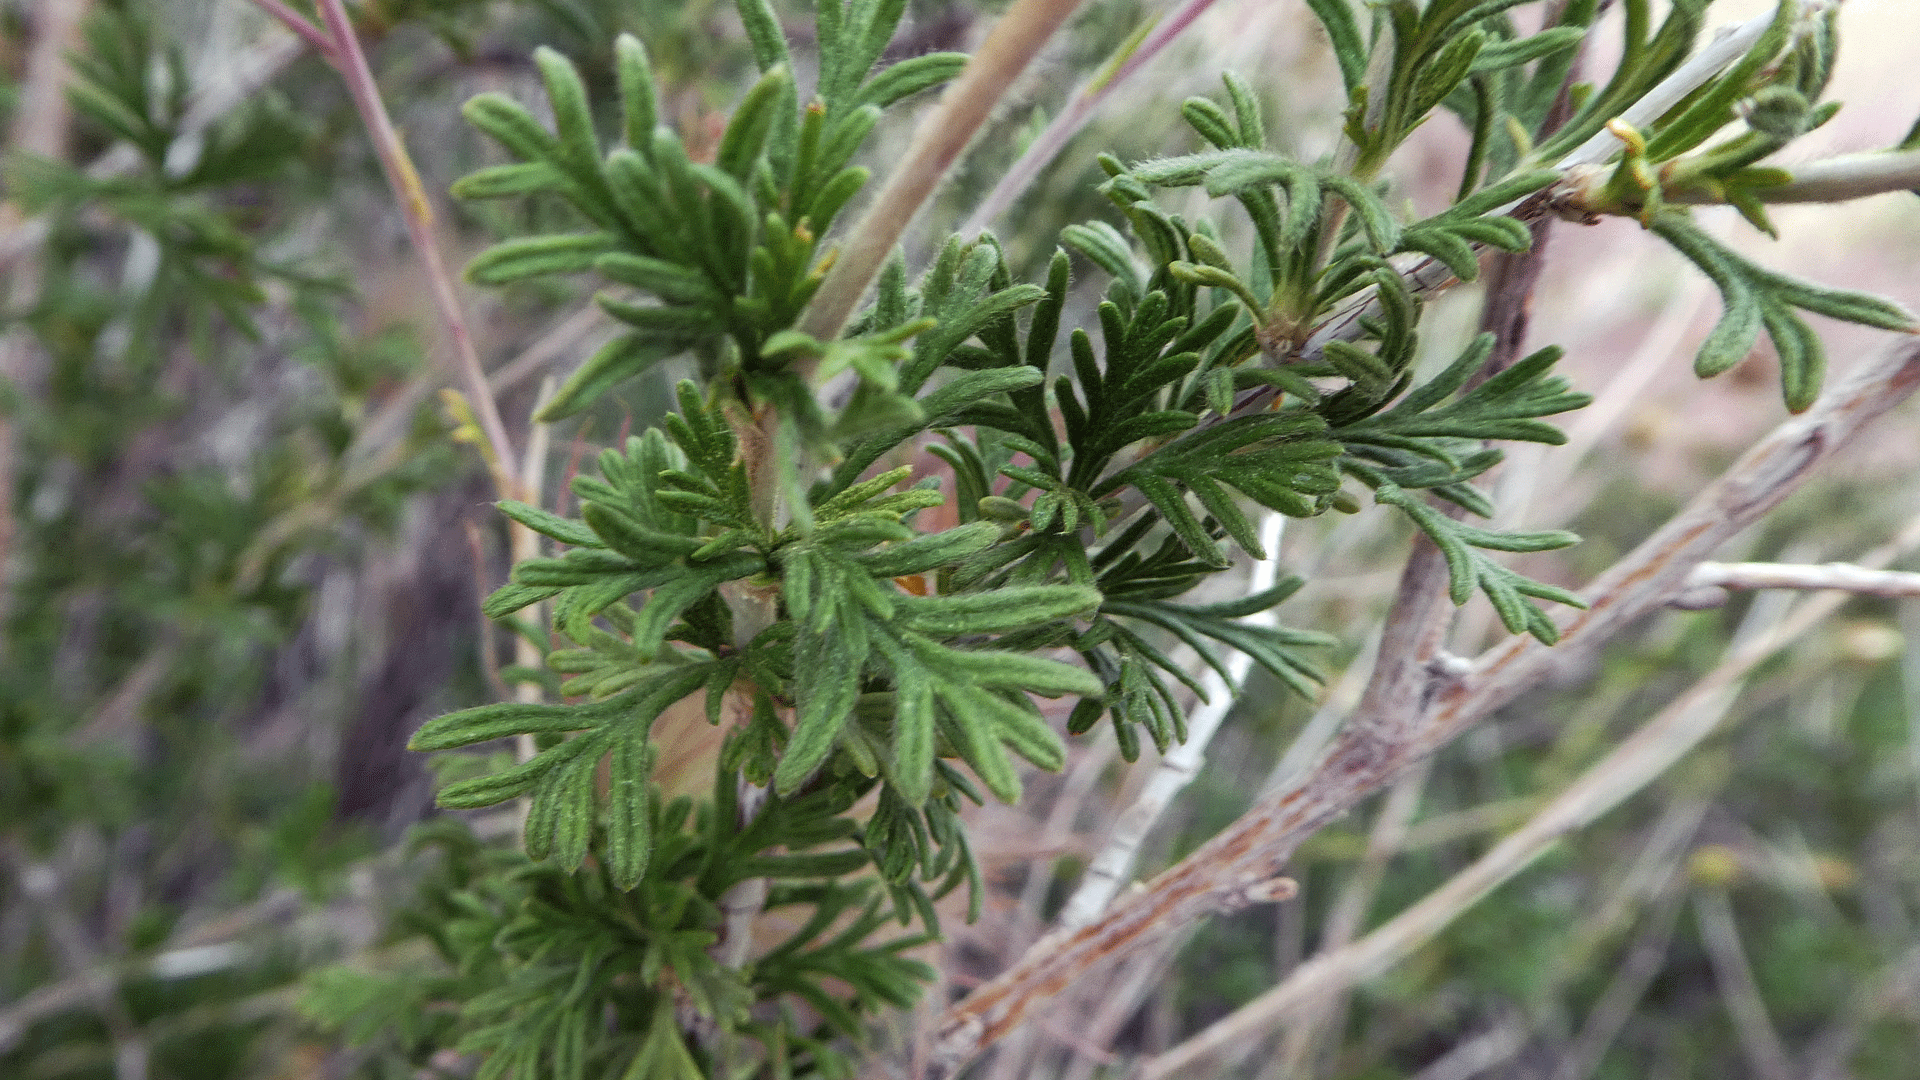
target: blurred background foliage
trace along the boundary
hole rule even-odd
[[[25,128],[30,48],[58,4],[86,12],[72,44],[71,126],[53,155],[12,144],[4,170],[5,551],[0,590],[0,1076],[37,1080],[472,1075],[477,1062],[437,1047],[433,984],[420,989],[417,1029],[372,1031],[300,1010],[303,980],[327,965],[407,964],[459,914],[447,906],[510,823],[427,819],[431,781],[403,741],[428,716],[498,696],[508,634],[480,620],[476,601],[504,577],[504,541],[478,464],[435,401],[437,330],[388,193],[337,77],[241,0],[11,0],[0,5],[0,129]],[[1716,736],[1647,792],[1575,835],[1383,977],[1285,1029],[1238,1074],[1261,1077],[1913,1077],[1920,1057],[1920,603],[1860,599],[1757,672]],[[1087,987],[974,1068],[981,1077],[1097,1076],[1122,1055],[1163,1049],[1257,995],[1321,946],[1379,924],[1472,861],[1720,658],[1736,633],[1778,618],[1777,597],[1758,596],[1709,612],[1665,614],[1448,748],[1407,784],[1315,838],[1296,859],[1303,899],[1209,923],[1134,983]],[[1613,561],[1779,414],[1764,357],[1730,381],[1693,384],[1684,368],[1714,308],[1706,288],[1628,224],[1554,237],[1533,337],[1566,344],[1575,385],[1602,395],[1565,451],[1515,453],[1499,503],[1531,526],[1576,528],[1587,542],[1524,569],[1569,584]],[[751,77],[750,53],[731,6],[698,0],[368,0],[357,12],[382,87],[432,192],[494,158],[458,115],[461,100],[493,89],[541,109],[530,50],[547,43],[580,65],[596,101],[612,101],[610,42],[622,30],[642,35],[670,92],[662,107],[698,157]],[[1257,78],[1278,144],[1310,154],[1331,143],[1338,79],[1300,4],[1223,0],[1086,130],[997,226],[1015,260],[1039,265],[1062,224],[1112,215],[1090,184],[1095,148],[1129,159],[1191,150],[1176,104],[1232,66]],[[987,805],[974,822],[993,893],[978,924],[949,919],[942,984],[962,990],[1030,945],[1136,788],[1103,727],[1017,808]],[[1849,559],[1920,513],[1918,412],[1909,404],[1839,471],[1799,494],[1730,558]],[[1746,248],[1773,265],[1920,306],[1920,204],[1906,198],[1779,214],[1787,242]],[[1291,767],[1285,752],[1315,711],[1255,678],[1197,783],[1156,834],[1147,870],[1191,851]],[[1153,12],[1137,0],[1095,0],[939,199],[916,245],[956,224],[1061,102]],[[525,424],[542,375],[565,372],[611,332],[575,294],[548,284],[467,296],[508,422]],[[1310,579],[1293,618],[1344,635],[1357,655],[1385,603],[1406,537],[1375,516],[1295,525],[1282,562]],[[1844,15],[1843,116],[1824,137],[1834,149],[1887,145],[1920,110],[1920,90],[1893,75],[1920,22],[1900,0],[1856,0]],[[561,429],[542,469],[554,491],[586,453],[666,408],[672,365]],[[442,244],[465,256],[563,213],[558,205],[445,204]],[[897,53],[969,47],[994,7],[915,0]],[[1402,184],[1414,200],[1443,198],[1459,131],[1418,134]],[[661,738],[699,784],[712,751],[691,716]],[[881,171],[909,137],[912,118],[888,120],[868,155]],[[1478,295],[1466,287],[1443,299],[1462,337],[1476,318]],[[1490,612],[1469,607],[1462,637],[1491,633]],[[1848,327],[1830,338],[1839,358],[1867,337]],[[1730,216],[1702,219],[1747,245]]]

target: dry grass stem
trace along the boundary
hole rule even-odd
[[[1507,1020],[1495,1024],[1485,1031],[1462,1042],[1414,1076],[1413,1080],[1468,1080],[1489,1072],[1512,1060],[1525,1046],[1526,1030],[1519,1020]]]
[[[1674,881],[1628,949],[1613,976],[1588,1015],[1585,1022],[1556,1065],[1551,1080],[1588,1080],[1618,1036],[1667,960],[1673,932],[1685,899],[1685,891]]]
[[[1814,565],[1793,565],[1773,563],[1726,563],[1704,562],[1688,577],[1687,588],[1716,588],[1732,590],[1782,589],[1787,590],[1838,590],[1857,594],[1889,598],[1920,597],[1920,573],[1869,569],[1846,563],[1833,563]]]
[[[1900,150],[1844,155],[1788,166],[1792,179],[1785,184],[1761,189],[1757,193],[1764,202],[1778,204],[1834,203],[1920,188],[1920,149]],[[1697,203],[1713,201],[1704,193],[1679,193],[1673,201]]]
[[[64,161],[71,124],[71,109],[65,91],[71,76],[67,57],[79,44],[81,27],[90,5],[86,0],[42,0],[35,9],[37,31],[28,54],[5,150]],[[14,580],[24,571],[16,564],[17,434],[10,408],[0,412],[0,623],[11,613]],[[18,393],[42,381],[46,360],[27,323],[14,319],[0,337],[0,383]],[[4,294],[8,312],[30,312],[40,299],[41,273],[34,261],[22,259],[13,271]],[[24,224],[17,204],[11,199],[0,205],[0,234],[11,236],[20,233]]]
[[[1866,1035],[1869,1026],[1897,1010],[1911,1011],[1920,999],[1920,945],[1908,950],[1870,982],[1862,986],[1854,999],[1848,1002],[1843,1015],[1830,1029],[1815,1039],[1805,1055],[1802,1075],[1811,1080],[1836,1080],[1848,1074],[1847,1063]]]
[[[1373,823],[1362,859],[1345,881],[1323,924],[1317,956],[1335,953],[1349,945],[1360,932],[1377,897],[1389,863],[1405,848],[1411,824],[1418,812],[1430,770],[1430,762],[1422,762],[1392,785]],[[1347,987],[1318,999],[1289,1026],[1271,1076],[1320,1076],[1328,1055],[1338,1047],[1347,1022]]]

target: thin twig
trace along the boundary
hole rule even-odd
[[[1365,853],[1344,884],[1326,918],[1316,956],[1334,953],[1350,944],[1360,932],[1375,901],[1389,862],[1403,849],[1413,817],[1417,814],[1430,770],[1423,762],[1393,784],[1369,832]],[[1276,1067],[1268,1075],[1283,1077],[1311,1077],[1323,1074],[1322,1054],[1337,1047],[1346,1027],[1348,986],[1319,998],[1289,1027]]]
[[[1552,984],[1562,987],[1592,971],[1599,952],[1617,935],[1629,928],[1649,905],[1658,902],[1685,874],[1685,858],[1707,815],[1720,781],[1715,780],[1673,795],[1659,819],[1649,828],[1639,853],[1624,874],[1616,875],[1614,888],[1588,918],[1581,919],[1571,944],[1553,959]],[[1763,615],[1750,612],[1746,623],[1759,631],[1777,624],[1779,611]]]
[[[1167,973],[1179,955],[1185,940],[1184,935],[1175,935],[1168,940],[1128,958],[1120,967],[1112,981],[1089,995],[1094,1006],[1086,1024],[1085,1042],[1101,1049],[1110,1046],[1126,1022],[1138,1012],[1140,1004],[1147,996],[1165,985]],[[1109,1064],[1090,1054],[1076,1052],[1062,1080],[1091,1080],[1097,1067]]]
[[[256,6],[277,19],[331,65],[337,68],[343,67],[340,51],[333,37],[282,0],[253,0]]]
[[[1756,196],[1766,203],[1825,203],[1846,201],[1880,194],[1920,189],[1920,149],[1838,156],[1784,167],[1793,177],[1786,184],[1755,190]],[[1680,197],[1676,201],[1693,201],[1687,197]]]
[[[609,320],[598,304],[587,304],[555,323],[512,360],[500,366],[488,375],[488,388],[496,395],[503,393],[592,340],[597,333],[605,331]]]
[[[528,442],[519,471],[521,491],[516,497],[536,506],[544,506],[546,466],[551,444],[551,425],[535,420],[530,423]],[[509,527],[510,563],[517,565],[541,555],[541,537],[527,527]],[[545,663],[544,649],[525,634],[515,632],[514,639],[514,663],[525,670],[539,670]],[[515,699],[526,704],[542,701],[543,691],[537,682],[522,680],[515,689]],[[523,762],[530,760],[539,752],[533,735],[523,733],[515,739],[516,756]],[[551,375],[541,382],[532,415],[537,417],[556,391],[556,382]],[[536,626],[546,625],[547,603],[538,603],[525,610],[522,616]],[[515,806],[523,822],[531,799],[516,799]]]
[[[1518,1017],[1507,1017],[1486,1030],[1462,1042],[1414,1076],[1413,1080],[1470,1080],[1512,1060],[1526,1046],[1526,1027]]]
[[[1080,754],[1061,783],[1059,794],[1050,808],[1041,832],[1040,846],[1043,851],[1065,850],[1075,831],[1075,823],[1093,790],[1118,749],[1114,740],[1096,740]],[[1017,943],[1023,947],[1037,937],[1043,921],[1042,912],[1058,876],[1040,863],[1030,874],[1019,899],[1020,924],[1016,930],[1026,939]]]
[[[17,107],[8,136],[7,151],[63,161],[70,132],[71,109],[65,91],[71,76],[67,56],[79,43],[81,26],[89,8],[88,0],[41,0],[35,11],[37,30],[20,85]],[[19,444],[11,408],[0,412],[0,626],[11,613],[13,584],[23,568],[16,563],[16,454]],[[0,335],[0,383],[20,393],[40,382],[47,360],[27,321],[18,319]],[[41,274],[39,266],[25,260],[7,284],[5,299],[8,312],[29,312],[40,299]],[[11,199],[0,205],[0,233],[20,232],[19,205]]]
[[[1529,638],[1514,638],[1491,651],[1461,677],[1442,673],[1400,700],[1364,704],[1318,769],[1300,783],[1261,801],[1226,830],[1136,893],[1122,897],[1102,919],[1076,932],[1052,935],[1035,946],[1021,962],[946,1011],[928,1062],[928,1076],[940,1080],[1020,1022],[1030,1008],[1091,969],[1159,936],[1231,906],[1248,884],[1272,879],[1303,839],[1473,724],[1566,664],[1590,656],[1635,620],[1661,606],[1706,555],[1776,506],[1867,424],[1920,388],[1920,341],[1902,338],[1807,410],[1762,440],[1683,511],[1585,591],[1589,609],[1567,622],[1558,645],[1550,649]]]
[[[1770,12],[1737,25],[1717,31],[1712,40],[1631,105],[1618,114],[1617,119],[1635,129],[1646,129],[1694,91],[1749,52],[1773,24],[1777,14]],[[1560,160],[1556,167],[1561,169],[1604,162],[1622,149],[1624,144],[1612,130],[1604,128]],[[1802,9],[1816,4],[1824,5],[1827,0],[1799,0]]]
[[[1610,981],[1590,1011],[1585,1022],[1557,1064],[1551,1080],[1587,1080],[1617,1038],[1666,961],[1674,929],[1686,895],[1679,882],[1670,882],[1664,898],[1627,950]]]
[[[1837,1080],[1847,1074],[1847,1061],[1858,1048],[1871,1025],[1896,1008],[1910,1010],[1920,997],[1920,945],[1910,949],[1869,983],[1863,985],[1846,1007],[1845,1014],[1833,1027],[1815,1039],[1805,1056],[1806,1062],[1802,1074],[1810,1080]]]
[[[932,116],[924,123],[875,201],[844,241],[832,267],[801,318],[797,329],[821,340],[835,339],[911,220],[998,104],[1055,32],[1079,6],[1080,0],[1016,0],[942,97]]]
[[[1371,631],[1356,655],[1325,694],[1323,701],[1292,741],[1261,787],[1259,797],[1264,799],[1300,781],[1323,756],[1345,717],[1354,711],[1372,681],[1373,672],[1377,669],[1385,622]]]
[[[1878,597],[1920,597],[1920,573],[1869,569],[1846,563],[1799,565],[1771,563],[1727,563],[1705,562],[1696,567],[1687,580],[1688,589],[1717,588],[1735,590],[1783,589],[1790,590],[1837,590]]]
[[[317,7],[336,51],[335,64],[345,81],[397,200],[455,356],[455,380],[460,384],[484,438],[487,460],[501,497],[518,498],[520,486],[514,452],[487,381],[463,311],[439,251],[434,225],[432,203],[385,108],[365,54],[352,28],[343,0],[317,0]],[[271,0],[254,0],[264,10],[280,18]]]

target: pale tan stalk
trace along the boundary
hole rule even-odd
[[[1667,959],[1675,926],[1686,895],[1678,881],[1671,885],[1645,926],[1626,951],[1613,976],[1588,1015],[1586,1021],[1556,1065],[1551,1080],[1588,1080],[1644,997]]]
[[[1525,1046],[1526,1032],[1523,1021],[1510,1017],[1494,1024],[1488,1029],[1459,1044],[1414,1076],[1413,1080],[1469,1080],[1490,1073],[1499,1066],[1513,1059]]]
[[[1186,0],[1166,16],[1152,15],[1144,34],[1137,30],[1131,50],[1119,52],[1076,90],[1065,106],[1017,158],[959,230],[963,237],[973,237],[984,231],[1021,196],[1085,125],[1116,89],[1144,67],[1213,4],[1216,0]]]
[[[1392,859],[1404,848],[1412,820],[1418,811],[1431,764],[1423,761],[1391,786],[1369,833],[1367,847],[1358,865],[1344,882],[1323,927],[1316,956],[1334,953],[1348,946],[1361,931]],[[1327,1051],[1337,1048],[1346,1027],[1349,986],[1325,995],[1300,1012],[1286,1031],[1275,1066],[1266,1074],[1273,1077],[1313,1077],[1321,1075]]]
[[[1869,569],[1846,563],[1799,565],[1772,563],[1727,563],[1705,562],[1697,566],[1686,582],[1689,588],[1718,588],[1732,590],[1784,589],[1789,590],[1836,590],[1885,598],[1920,597],[1920,573]]]
[[[1872,1025],[1889,1014],[1899,1011],[1910,1015],[1915,1001],[1920,999],[1920,945],[1905,952],[1871,981],[1862,985],[1847,1005],[1843,1016],[1830,1028],[1814,1039],[1812,1046],[1806,1053],[1803,1074],[1810,1080],[1838,1080],[1848,1074],[1847,1061],[1858,1048]]]
[[[1785,184],[1756,190],[1755,194],[1766,203],[1825,203],[1846,201],[1880,194],[1920,189],[1920,149],[1839,156],[1785,167],[1793,179]],[[1676,201],[1693,201],[1684,196]]]
[[[914,216],[995,108],[1056,31],[1079,6],[1080,0],[1019,0],[1003,15],[919,130],[903,158],[869,208],[838,249],[837,259],[799,321],[798,329],[821,340],[835,339]]]
[[[520,468],[522,499],[532,505],[544,506],[544,480],[551,439],[551,425],[534,420],[531,424],[525,456]],[[542,555],[540,536],[530,529],[516,525],[508,533],[512,566]],[[527,670],[539,670],[545,663],[544,651],[524,634],[514,633],[514,663]],[[515,689],[515,699],[525,704],[542,701],[543,693],[538,683],[522,680]],[[516,756],[523,762],[530,760],[538,753],[533,735],[521,734],[515,741]],[[537,417],[556,389],[556,380],[550,375],[541,384],[532,415]],[[543,603],[531,606],[523,615],[535,625],[544,625],[547,605]],[[514,804],[523,824],[530,800],[522,797]]]
[[[66,158],[71,116],[66,90],[71,75],[66,57],[79,45],[81,25],[90,7],[89,0],[41,0],[34,10],[36,33],[27,58],[7,150],[59,161]],[[24,568],[17,563],[15,549],[16,457],[18,438],[10,412],[0,410],[0,626],[11,612],[12,584]],[[46,361],[32,331],[24,321],[15,321],[0,338],[0,384],[23,396],[42,379]],[[21,260],[4,292],[8,312],[29,312],[39,301],[41,272],[35,260]],[[10,200],[0,206],[0,234],[11,235],[20,232],[24,221],[17,204]]]
[[[1696,921],[1712,967],[1717,987],[1730,1015],[1752,1075],[1760,1080],[1790,1080],[1797,1075],[1779,1032],[1769,1016],[1740,938],[1731,904],[1724,888],[1713,888],[1700,891],[1694,898]]]

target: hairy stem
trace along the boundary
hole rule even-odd
[[[1786,167],[1793,179],[1779,186],[1754,189],[1754,195],[1764,203],[1827,203],[1847,201],[1882,194],[1920,189],[1920,149],[1844,155]],[[1672,195],[1672,201],[1684,203],[1707,203],[1716,201],[1706,192],[1683,192]]]

